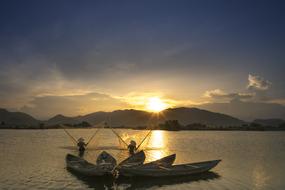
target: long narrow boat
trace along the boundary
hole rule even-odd
[[[176,157],[176,154],[173,154],[162,158],[158,160],[153,161],[148,163],[136,165],[128,164],[123,165],[120,167],[126,167],[134,169],[135,168],[140,168],[140,169],[144,168],[148,168],[163,167],[167,167],[171,166],[174,162]]]
[[[90,163],[82,158],[69,154],[67,154],[66,159],[67,169],[78,174],[85,176],[101,176],[112,175],[113,168],[116,166],[116,161],[114,157],[108,153],[104,151],[98,156],[96,163],[98,164],[94,164]]]
[[[145,160],[145,154],[143,150],[141,151],[140,151],[131,156],[130,156],[118,164],[117,168],[124,167],[132,167],[142,165]]]
[[[164,157],[158,160],[153,161],[148,163],[146,163],[137,167],[141,168],[145,168],[158,167],[170,167],[174,162],[176,158],[176,154],[171,154],[171,155]]]
[[[153,177],[182,176],[195,174],[202,173],[208,171],[216,166],[221,160],[214,160],[210,161],[200,162],[194,163],[182,164],[178,165],[174,165],[167,167],[160,166],[158,167],[123,167],[119,169],[119,175],[121,176],[125,176],[132,177],[134,176],[139,177],[137,176],[144,177]]]

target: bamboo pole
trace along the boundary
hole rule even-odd
[[[142,141],[136,149],[137,151],[143,143],[151,133],[152,131],[151,129],[149,132]]]
[[[65,129],[63,127],[63,129],[67,135],[71,138],[76,145],[77,145],[78,141]]]
[[[93,135],[89,140],[86,145],[87,148],[88,145],[91,141],[96,135],[99,131],[100,129],[101,128],[97,129]]]
[[[119,134],[118,135],[116,131],[115,133],[115,130],[109,126],[107,127],[110,128],[115,135],[126,145],[127,148],[128,146],[128,144],[121,138]]]

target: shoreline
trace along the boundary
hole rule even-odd
[[[272,129],[273,127],[269,129],[268,128],[264,129],[253,129],[235,128],[236,129],[230,128],[219,128],[195,129],[181,129],[177,130],[169,129],[162,129],[158,128],[152,129],[153,131],[159,130],[164,131],[170,131],[174,132],[185,131],[258,131],[262,132],[271,131],[285,131],[285,129],[281,128],[283,129],[276,128]],[[23,127],[1,127],[0,130],[42,130],[61,129],[98,129],[101,127],[63,127],[65,128],[59,127],[45,127],[47,128],[31,127],[27,128]],[[121,129],[140,130],[151,130],[151,129],[147,128],[143,128],[125,127],[113,127],[113,129]],[[107,129],[109,128],[104,128]]]

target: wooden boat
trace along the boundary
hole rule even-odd
[[[174,162],[176,158],[176,154],[173,154],[162,158],[158,160],[153,161],[148,163],[146,163],[137,167],[141,168],[145,168],[158,167],[170,167]]]
[[[221,160],[213,160],[211,161],[200,162],[194,163],[182,164],[178,165],[174,165],[166,167],[161,166],[155,167],[123,167],[119,169],[119,175],[121,176],[134,177],[132,176],[141,177],[155,177],[182,176],[195,174],[202,173],[208,171],[216,166]]]
[[[143,150],[141,151],[140,151],[131,156],[124,160],[120,163],[119,164],[117,168],[124,167],[132,167],[142,165],[145,160],[145,154]]]
[[[169,167],[174,163],[176,156],[176,154],[173,154],[162,158],[158,160],[153,161],[148,163],[137,165],[123,165],[119,167],[116,168],[117,172],[117,176],[119,172],[120,174],[120,170],[123,171],[125,170],[120,168],[125,168],[140,169],[154,168],[165,167]]]
[[[82,158],[69,154],[67,154],[66,159],[67,169],[78,174],[86,176],[101,176],[112,175],[113,170],[116,165],[116,161],[114,157],[108,153],[104,151],[98,156],[96,163],[98,163],[96,165],[91,163],[90,163]]]

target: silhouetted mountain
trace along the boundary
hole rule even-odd
[[[1,125],[0,127],[6,125],[6,126],[13,125],[17,125],[34,126],[39,125],[40,121],[36,120],[36,119],[29,115],[21,112],[10,112],[5,109],[1,109],[0,107],[0,121]]]
[[[212,112],[196,108],[189,108],[181,107],[183,108],[179,108],[167,109],[162,112],[166,119],[169,120],[177,120],[183,125],[185,125],[195,123],[199,123],[208,125],[229,126],[239,126],[245,123],[245,122],[236,118],[232,117],[228,115],[217,113]]]
[[[47,121],[48,126],[49,125],[60,124],[68,124],[66,123],[72,124],[81,122],[85,121],[89,123],[94,125],[99,124],[103,122],[107,122],[109,125],[114,126],[132,126],[132,127],[145,125],[149,125],[151,122],[152,114],[148,112],[137,110],[115,110],[117,111],[109,112],[96,112],[82,116],[74,117],[67,117],[60,115],[61,116],[58,115]]]
[[[264,126],[269,126],[278,127],[282,124],[285,123],[285,120],[281,119],[257,119],[252,122],[254,123],[260,124]]]
[[[116,127],[122,126],[129,127],[133,127],[155,125],[162,123],[168,120],[178,120],[182,125],[186,125],[194,123],[198,123],[205,124],[209,126],[240,126],[245,123],[241,120],[224,114],[216,113],[208,111],[195,108],[177,108],[167,109],[157,114],[139,110],[135,110],[131,109],[127,110],[118,110],[111,112],[96,112],[82,116],[71,117],[67,117],[62,115],[57,115],[50,119],[44,122],[46,126],[52,126],[60,124],[76,124],[84,122],[84,121],[94,125],[104,122],[106,122],[110,125]],[[10,125],[39,126],[40,121],[37,120],[27,114],[19,112],[10,112],[4,109],[0,109],[0,121],[2,125]]]
[[[251,121],[257,118],[278,118],[285,119],[285,106],[279,104],[271,103],[248,102],[238,101],[240,100],[235,100],[228,103],[211,103],[199,105],[198,108],[205,109],[213,112],[217,112],[226,114],[242,119],[242,120]]]
[[[111,112],[97,112],[89,114],[84,116],[72,117],[67,117],[60,115],[54,117],[47,122],[48,125],[59,124],[64,124],[69,123],[71,124],[80,122],[85,121],[91,124],[97,124],[102,122],[106,122],[112,126],[125,126],[130,127],[143,126],[147,126],[153,124],[163,123],[167,120],[177,120],[183,125],[195,123],[200,123],[209,125],[220,126],[239,126],[245,123],[241,120],[224,114],[210,112],[208,111],[195,108],[174,108],[172,109],[167,109],[161,112],[159,115],[144,111],[129,109],[131,110],[118,110]]]
[[[81,121],[80,117],[67,117],[60,114],[57,115],[51,118],[47,121],[44,123],[47,123],[49,125],[66,124],[75,124],[80,122]]]

